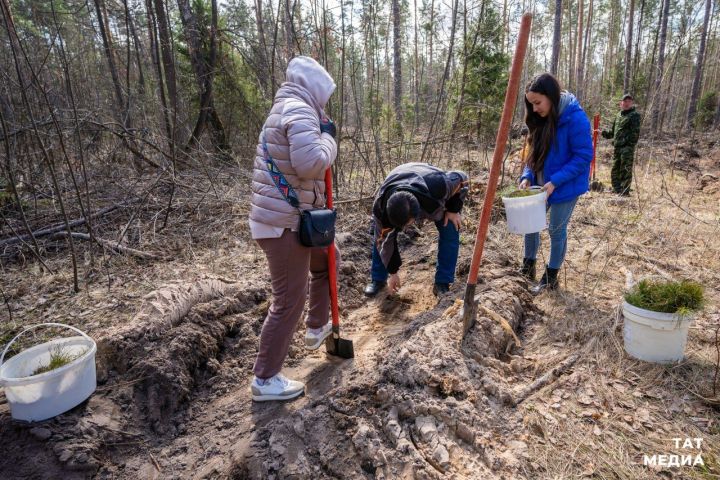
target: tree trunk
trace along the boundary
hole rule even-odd
[[[575,83],[575,94],[579,101],[581,101],[583,92],[582,91],[583,65],[583,41],[584,37],[583,24],[584,9],[583,0],[578,0],[578,11],[577,32],[576,36],[577,41],[576,58],[575,64],[576,68]]]
[[[189,0],[177,0],[190,59],[195,75],[200,97],[198,117],[192,134],[187,145],[188,150],[196,147],[209,121],[213,128],[217,143],[214,142],[214,147],[219,150],[227,150],[228,146],[225,137],[223,126],[214,108],[213,95],[213,84],[217,53],[217,0],[211,0],[211,26],[208,40],[209,46],[207,51],[203,51],[203,43],[198,20],[190,5]]]
[[[674,53],[673,66],[669,69],[670,75],[667,84],[666,91],[664,97],[661,94],[661,98],[670,98],[671,88],[673,84],[673,81],[677,68],[678,61],[681,55],[679,47]],[[666,107],[662,110],[659,121],[659,131],[662,131],[665,122],[666,116],[668,111],[672,112],[673,108],[672,101],[670,107],[671,108]],[[668,122],[671,123],[672,121],[672,116]]]
[[[393,49],[394,83],[394,103],[396,119],[400,127],[400,131],[402,131],[403,112],[402,111],[402,79],[401,56],[401,36],[400,7],[399,0],[392,0],[393,30]]]
[[[630,92],[631,84],[631,76],[632,68],[631,64],[632,56],[632,46],[633,34],[634,18],[635,0],[630,0],[628,16],[628,29],[624,65],[624,69],[623,90],[625,93]]]
[[[420,102],[419,95],[420,68],[419,64],[418,43],[418,26],[417,19],[418,15],[417,6],[417,0],[413,0],[414,8],[414,79],[413,84],[414,92],[414,120],[413,131],[417,130],[419,123],[419,112],[420,114],[419,106]]]
[[[270,75],[267,57],[267,46],[265,38],[262,5],[262,0],[255,0],[255,13],[256,25],[259,43],[258,48],[259,79],[262,87],[266,96],[273,92],[268,92]]]
[[[553,32],[552,53],[550,69],[551,74],[557,75],[559,59],[560,49],[562,18],[562,0],[555,0],[554,26]]]
[[[172,152],[174,148],[173,135],[173,130],[170,117],[170,110],[168,106],[165,91],[165,81],[161,65],[161,57],[157,29],[157,23],[152,5],[152,0],[146,0],[146,11],[152,61],[155,68],[155,73],[158,85],[158,95],[160,100],[165,130],[169,147]]]
[[[567,77],[566,88],[574,91],[575,72],[574,63],[575,42],[573,40],[573,29],[572,0],[568,0],[566,4],[567,14],[567,22],[568,26],[567,31],[568,38],[567,43],[568,46],[567,51]]]
[[[594,7],[593,0],[589,1],[587,20],[585,32],[584,36],[585,36],[581,61],[583,70],[579,76],[579,82],[578,89],[583,95],[586,88],[585,82],[585,78],[588,68],[587,64],[588,58],[587,52],[592,40],[593,7]]]
[[[689,109],[688,110],[686,125],[688,129],[693,129],[698,99],[701,91],[705,52],[708,27],[711,12],[712,0],[706,0],[705,7],[705,15],[701,35],[696,65],[695,75],[692,86]]]
[[[664,74],[665,50],[667,35],[667,29],[669,13],[670,0],[663,0],[661,16],[661,22],[658,55],[657,72],[655,82],[653,107],[652,111],[651,126],[653,132],[658,134],[659,116],[659,105],[661,97],[659,94]]]
[[[457,132],[458,125],[464,108],[464,101],[467,76],[467,60],[469,53],[475,49],[480,31],[479,26],[475,31],[471,45],[468,49],[467,24],[468,20],[467,9],[467,0],[464,0],[463,15],[463,67],[461,76],[460,95],[457,105],[456,114],[452,126],[453,133]],[[481,19],[485,0],[482,0],[481,5],[481,15]]]
[[[425,161],[428,144],[432,141],[432,137],[435,125],[438,121],[438,115],[445,96],[445,85],[449,77],[450,66],[452,61],[456,29],[457,21],[457,13],[459,0],[454,0],[452,4],[452,15],[450,36],[450,40],[447,59],[439,91],[435,112],[431,121],[427,138],[423,145],[420,162],[424,162]]]
[[[9,0],[0,0],[0,8],[9,39],[10,47],[21,93],[22,100],[31,123],[34,136],[37,141],[52,180],[53,189],[57,194],[58,203],[66,230],[70,232],[69,222],[62,194],[63,190],[60,186],[53,161],[35,120],[31,105],[28,98],[18,53],[24,53],[18,37],[13,18]],[[70,248],[73,271],[73,285],[75,293],[80,292],[78,278],[78,263],[73,241],[69,238],[68,243]],[[32,76],[32,82],[36,83],[38,88],[44,88],[39,83],[37,78],[29,64]],[[25,55],[25,62],[29,61]],[[46,90],[44,92],[47,101]]]
[[[292,0],[285,0],[284,7],[284,19],[286,42],[286,60],[288,64],[294,55],[294,48],[297,41],[295,37],[295,31],[293,21],[294,4],[291,6]]]
[[[178,104],[176,76],[173,53],[173,46],[171,42],[171,34],[163,0],[154,0],[155,12],[155,17],[157,21],[157,29],[160,41],[159,41],[165,85],[167,88],[170,112],[172,115],[173,137],[175,137],[175,130],[174,126],[177,113]],[[171,139],[176,142],[176,138]]]
[[[131,15],[128,18],[128,26],[133,39],[134,48],[135,52],[135,59],[138,67],[139,83],[139,92],[142,97],[146,91],[146,86],[143,67],[143,63],[141,59],[141,45]],[[125,3],[127,4],[127,0]]]
[[[434,54],[433,50],[434,44],[435,18],[435,1],[431,0],[430,9],[430,14],[428,30],[428,39],[429,53],[427,61],[427,91],[428,93],[425,97],[425,105],[426,109],[425,114],[426,119],[432,102],[434,86],[435,81],[434,76]]]
[[[634,57],[633,63],[632,78],[637,78],[637,73],[639,65],[640,57],[640,48],[642,41],[644,29],[644,25],[643,25],[645,17],[645,7],[646,3],[645,0],[641,0],[640,13],[636,38]]]
[[[121,112],[124,105],[124,101],[115,59],[113,50],[112,39],[108,28],[104,2],[103,0],[94,0],[96,11],[98,24],[106,57],[109,67],[114,88],[117,103]],[[121,113],[119,116],[122,117]]]

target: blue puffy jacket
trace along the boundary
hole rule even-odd
[[[548,199],[549,204],[566,202],[587,192],[589,187],[589,178],[590,168],[593,152],[590,124],[588,118],[575,97],[567,92],[563,92],[560,104],[561,108],[555,139],[550,151],[544,161],[543,176],[545,182],[552,182],[556,189]],[[530,168],[525,167],[520,180],[529,179],[532,185],[537,185],[536,176]]]

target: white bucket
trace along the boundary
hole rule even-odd
[[[95,341],[83,332],[73,327],[57,323],[43,323],[26,329],[10,341],[5,348],[0,359],[0,383],[3,387],[14,419],[28,421],[41,421],[58,415],[78,405],[90,396],[96,390],[96,375],[95,356],[97,348]],[[80,334],[80,336],[56,339],[24,350],[3,363],[7,351],[20,336],[29,331],[42,326],[54,326],[68,328]],[[37,375],[31,375],[38,367],[49,363],[52,350],[60,346],[64,347],[64,351],[71,355],[84,354],[63,366]]]
[[[521,234],[526,234],[539,232],[547,228],[546,211],[546,192],[544,192],[529,196],[513,198],[507,197],[502,197],[506,213],[507,223],[508,229],[510,233]],[[542,187],[530,187],[534,190],[538,190]]]
[[[683,359],[689,327],[693,320],[693,316],[682,316],[675,314],[656,312],[636,307],[623,300],[624,332],[624,346],[627,353],[633,357],[647,362],[664,363],[670,363],[679,361]]]

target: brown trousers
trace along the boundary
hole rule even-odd
[[[280,238],[258,239],[257,242],[265,253],[268,261],[270,272],[273,300],[262,328],[258,353],[254,367],[255,376],[262,379],[270,378],[280,372],[296,327],[304,308],[308,287],[308,273],[310,273],[309,290],[309,307],[305,325],[309,328],[320,328],[328,323],[330,301],[329,294],[327,248],[309,248],[300,244],[297,232],[286,229]],[[341,259],[336,246],[336,256],[338,266]]]

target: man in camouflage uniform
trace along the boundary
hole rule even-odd
[[[635,148],[639,138],[640,128],[640,114],[636,111],[633,98],[630,94],[625,94],[620,102],[621,111],[617,115],[610,130],[602,130],[602,137],[611,139],[614,147],[614,161],[611,173],[612,186],[615,193],[625,196],[629,195],[631,183]]]

